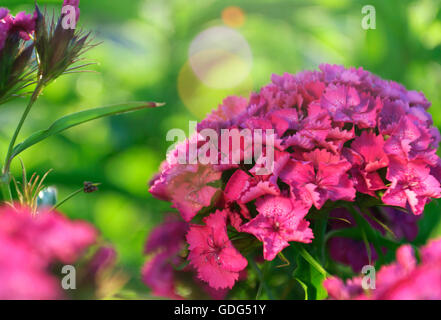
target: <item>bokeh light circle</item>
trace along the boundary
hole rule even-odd
[[[213,88],[231,88],[236,86],[246,79],[250,72],[252,67],[252,55],[250,47],[245,38],[237,31],[228,27],[221,26],[217,26],[205,30],[195,37],[189,48],[189,62],[192,69],[196,76],[207,86]]]
[[[243,11],[240,7],[234,6],[231,6],[227,7],[223,10],[221,15],[223,23],[228,26],[234,28],[238,28],[242,26],[245,22],[245,15]]]
[[[234,95],[249,97],[253,87],[253,82],[250,76],[245,79],[238,85],[232,88],[214,88],[206,86],[195,74],[192,69],[189,62],[187,62],[180,71],[178,78],[178,92],[182,102],[187,108],[196,118],[198,120],[204,119],[208,113],[212,112],[227,96]]]

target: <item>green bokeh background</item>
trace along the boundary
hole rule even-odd
[[[432,103],[431,113],[437,126],[441,126],[441,0],[371,0],[367,1],[321,0],[246,0],[238,1],[218,0],[81,0],[81,26],[93,31],[97,41],[104,41],[100,46],[87,53],[87,58],[97,61],[98,65],[91,68],[99,73],[86,73],[64,76],[48,87],[43,96],[34,107],[25,125],[21,138],[47,126],[54,120],[64,114],[93,107],[130,100],[150,100],[167,102],[166,107],[95,121],[49,139],[21,155],[29,172],[43,173],[53,168],[46,185],[56,185],[62,198],[82,185],[84,180],[102,182],[99,192],[80,196],[64,205],[62,209],[69,217],[89,220],[95,224],[105,239],[112,243],[118,251],[120,264],[131,278],[127,288],[147,295],[149,290],[141,284],[139,271],[145,259],[142,254],[144,241],[150,230],[160,222],[169,205],[155,199],[148,193],[147,182],[157,170],[170,144],[165,138],[168,130],[174,128],[187,129],[189,120],[196,120],[213,108],[228,94],[242,92],[243,88],[209,89],[197,83],[185,83],[204,95],[204,106],[189,109],[179,94],[178,81],[181,71],[188,61],[188,50],[192,40],[202,31],[212,26],[222,26],[221,12],[228,6],[238,6],[244,11],[245,23],[235,30],[245,37],[252,51],[253,61],[251,72],[245,81],[254,90],[269,82],[272,73],[294,72],[317,68],[320,63],[335,63],[347,66],[361,66],[385,78],[401,82],[409,89],[423,91]],[[3,151],[27,101],[19,98],[0,109],[0,146]],[[421,232],[415,243],[423,243],[430,237],[441,235],[440,209],[435,201],[429,205],[421,226]],[[362,7],[369,4],[376,8],[376,30],[361,29]],[[14,14],[21,10],[32,11],[33,0],[2,0],[1,5],[10,8]],[[39,5],[58,12],[63,0],[40,0]],[[18,160],[12,170],[19,175]],[[183,79],[191,82],[192,77]]]

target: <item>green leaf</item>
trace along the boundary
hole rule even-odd
[[[24,141],[14,147],[10,160],[28,148],[38,143],[47,138],[73,127],[90,121],[109,116],[121,114],[143,109],[156,107],[164,105],[163,103],[149,102],[132,102],[91,109],[79,112],[65,116],[55,121],[48,129],[44,130],[38,131],[33,134]]]
[[[299,244],[295,244],[295,246],[299,252],[302,257],[311,265],[314,269],[325,277],[329,274],[326,271],[316,259],[314,259],[311,255],[303,246]]]
[[[256,300],[260,300],[261,299],[262,291],[264,290],[267,295],[267,299],[273,300],[274,298],[272,291],[266,281],[265,276],[266,275],[271,264],[271,261],[265,261],[262,271],[257,265],[253,256],[249,260],[251,266],[254,270],[256,273],[259,280],[259,286],[256,295]]]
[[[327,296],[327,292],[323,285],[323,281],[325,280],[326,276],[322,273],[318,271],[316,267],[306,260],[302,255],[298,255],[296,260],[297,266],[293,272],[293,276],[301,285],[305,292],[305,299],[318,300],[325,299]]]
[[[304,300],[308,300],[308,287],[300,278],[296,278],[295,276],[295,278],[299,283],[304,291],[305,296]]]
[[[418,222],[419,230],[417,238],[413,242],[414,244],[421,245],[426,243],[429,238],[435,238],[441,235],[441,223],[440,206],[441,202],[437,199],[433,199],[425,208],[424,213],[421,218]]]

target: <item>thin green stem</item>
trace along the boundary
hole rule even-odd
[[[8,175],[2,174],[2,172],[0,172],[0,188],[2,196],[2,200],[5,201],[12,201],[12,196],[10,186],[10,176]],[[1,168],[1,163],[0,166]]]
[[[326,277],[329,275],[328,273],[315,258],[313,258],[307,250],[301,245],[296,245],[296,246],[298,249],[301,256],[309,263],[319,272],[324,276]]]
[[[5,160],[5,164],[2,169],[0,177],[0,188],[3,196],[3,200],[8,201],[12,201],[12,195],[10,185],[11,180],[10,173],[10,167],[12,160],[12,153],[15,146],[16,141],[18,137],[22,127],[33,105],[42,91],[44,86],[44,81],[39,81],[36,86],[28,104],[25,110],[22,115],[9,144],[9,145]]]
[[[256,296],[256,300],[259,300],[261,297],[262,289],[265,289],[269,299],[273,301],[274,297],[269,287],[265,281],[265,275],[268,268],[270,262],[266,261],[262,271],[257,265],[253,257],[249,259],[251,267],[255,270],[259,279],[259,285],[258,290]]]
[[[1,193],[2,191],[2,196],[4,201],[12,201],[12,195],[11,190],[9,184],[9,182],[4,181],[6,182],[1,181],[0,183]],[[3,178],[2,179],[3,181]]]
[[[384,255],[381,247],[379,243],[379,237],[378,233],[371,225],[362,214],[360,209],[355,206],[351,204],[345,206],[347,210],[351,213],[362,233],[363,241],[368,245],[372,242],[373,245],[378,256],[378,260],[381,265],[384,261]],[[369,254],[370,247],[367,253]]]
[[[12,159],[11,157],[16,141],[24,123],[34,103],[35,103],[42,91],[44,86],[44,82],[39,81],[35,89],[25,110],[23,113],[21,118],[16,128],[12,138],[9,145],[7,154],[5,160],[5,164],[2,171],[4,175],[9,176],[9,172]],[[9,182],[8,185],[9,188]]]
[[[78,194],[84,191],[84,188],[81,188],[77,190],[70,194],[65,198],[61,201],[56,204],[56,205],[52,207],[52,210],[54,210],[58,208],[66,202],[77,195]]]

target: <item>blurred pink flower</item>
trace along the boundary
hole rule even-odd
[[[51,276],[49,267],[56,263],[74,263],[84,251],[88,247],[94,243],[97,235],[95,229],[88,223],[69,220],[57,212],[43,211],[34,216],[29,208],[23,207],[14,208],[9,206],[2,206],[0,210],[0,299],[54,299],[63,297],[61,286],[56,277]]]
[[[164,297],[171,299],[182,299],[182,297],[176,294],[175,283],[175,271],[173,267],[173,261],[176,265],[179,260],[177,257],[172,256],[166,252],[161,252],[153,257],[152,259],[145,264],[141,272],[143,282],[152,289],[152,293],[157,296]]]
[[[3,48],[8,37],[14,34],[16,34],[22,39],[26,41],[30,40],[30,35],[34,32],[35,28],[35,18],[32,14],[28,14],[28,15],[24,12],[19,12],[15,17],[10,14],[8,8],[0,8],[0,53]]]
[[[396,253],[396,262],[382,267],[376,274],[376,289],[364,290],[363,291],[361,277],[350,279],[345,282],[335,277],[331,277],[324,281],[324,285],[331,299],[338,299],[342,300],[353,299],[396,300],[427,300],[432,299],[437,300],[441,299],[441,239],[431,241],[421,249],[422,255],[420,264],[418,264],[413,252],[413,248],[409,245],[404,245],[399,248]]]

